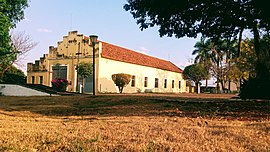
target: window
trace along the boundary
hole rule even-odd
[[[158,78],[155,78],[155,88],[158,88]]]
[[[39,78],[41,86],[43,83],[43,76],[41,76]]]
[[[144,87],[147,87],[148,81],[148,77],[145,77],[144,82]]]
[[[174,80],[172,80],[172,88],[174,88]]]
[[[60,78],[67,79],[67,66],[62,66],[57,64],[57,65],[52,66],[52,71],[53,71],[52,75],[52,79]]]
[[[179,81],[179,90],[181,87],[181,81]]]
[[[132,76],[131,83],[131,87],[135,87],[135,76]]]
[[[36,83],[35,82],[35,76],[32,76],[32,84]]]
[[[167,79],[165,79],[164,82],[164,88],[167,88]]]

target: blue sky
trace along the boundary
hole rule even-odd
[[[194,48],[194,44],[200,39],[187,38],[175,39],[177,38],[159,37],[158,28],[151,28],[141,31],[130,13],[124,10],[123,7],[127,0],[78,0],[74,1],[66,0],[32,0],[29,2],[30,6],[25,11],[25,19],[18,23],[14,31],[15,32],[23,31],[32,38],[32,40],[38,43],[36,47],[28,53],[27,57],[21,63],[25,66],[21,68],[25,71],[27,62],[33,62],[38,59],[46,53],[48,53],[48,46],[57,46],[57,42],[62,40],[63,36],[68,34],[69,31],[77,30],[80,34],[89,35],[94,34],[98,35],[100,40],[104,41],[137,51],[145,53],[152,56],[171,61],[182,69],[187,65],[191,63],[190,59],[194,57],[191,54]]]

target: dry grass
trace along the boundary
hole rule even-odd
[[[191,96],[159,95],[155,96],[151,95],[144,96],[138,95],[104,95],[96,97],[86,96],[56,97],[0,97],[0,151],[143,151],[147,152],[158,151],[250,151],[270,151],[270,142],[269,101],[231,101],[227,95],[224,99],[221,96],[216,99],[210,98],[215,96],[207,95],[207,98],[201,98],[205,96]]]

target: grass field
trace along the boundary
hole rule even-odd
[[[143,152],[166,151],[238,151],[247,151],[270,152],[270,123],[269,119],[270,109],[270,101],[242,101],[237,99],[231,99],[231,95],[190,95],[186,94],[176,95],[151,94],[141,95],[101,95],[94,97],[90,95],[79,96],[45,97],[6,97],[0,96],[0,151],[92,151],[138,151]]]

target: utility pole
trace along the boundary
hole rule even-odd
[[[79,78],[78,76],[79,76],[78,72],[79,60],[80,54],[83,54],[81,53],[80,52],[80,41],[78,44],[78,52],[76,53],[77,57],[77,68],[76,66],[77,74],[76,87],[77,90],[78,88],[78,92],[80,88],[79,87],[78,83],[79,81],[78,82]]]

